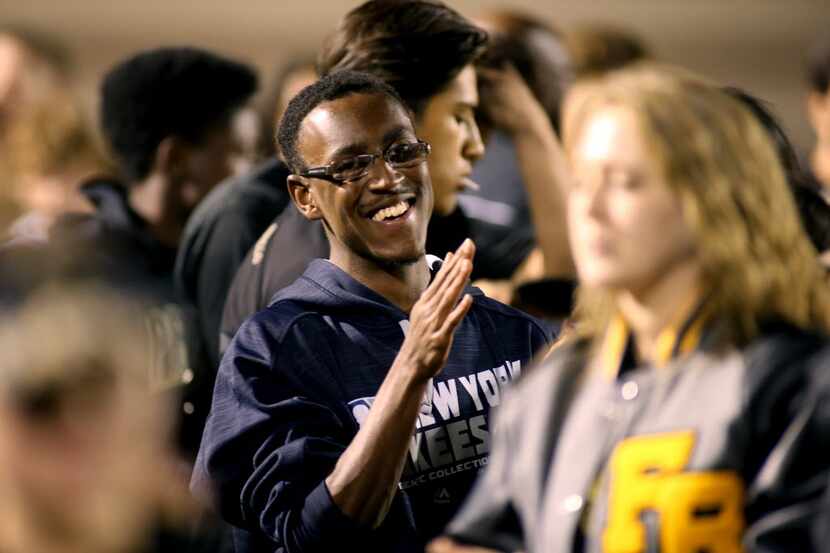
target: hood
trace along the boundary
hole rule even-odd
[[[382,313],[398,321],[408,319],[408,315],[381,295],[359,282],[334,264],[327,260],[314,259],[301,277],[292,284],[279,292],[272,298],[270,305],[280,301],[289,300],[303,305],[306,310],[327,313],[348,311],[351,316],[362,318],[375,319]],[[433,277],[440,268],[442,261],[436,257],[427,254],[426,259]],[[464,292],[473,296],[483,296],[483,291],[468,284]]]

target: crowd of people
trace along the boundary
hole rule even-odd
[[[469,19],[438,0],[368,0],[348,12],[315,54],[286,65],[269,97],[256,109],[260,77],[250,65],[201,48],[163,47],[135,53],[109,69],[99,85],[99,129],[91,128],[75,96],[69,51],[45,34],[0,26],[0,343],[6,353],[0,365],[0,553],[215,553],[326,552],[777,553],[827,551],[830,526],[830,42],[820,42],[806,58],[810,90],[805,105],[817,142],[808,156],[798,155],[769,105],[749,92],[655,60],[648,46],[622,29],[597,26],[562,29],[523,14],[499,9]]]

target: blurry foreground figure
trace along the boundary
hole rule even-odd
[[[136,308],[112,293],[90,288],[54,288],[39,292],[11,316],[8,311],[0,324],[0,344],[5,352],[0,363],[0,550],[6,553],[122,553],[183,550],[161,527],[179,527],[191,513],[187,491],[176,476],[170,446],[172,405],[149,389],[147,370],[149,363],[147,331],[141,322],[128,314]]]
[[[509,392],[497,415],[489,466],[464,508],[449,527],[450,538],[433,544],[432,552],[465,551],[460,542],[506,551],[565,552],[807,552],[816,550],[809,533],[830,468],[826,386],[821,385],[816,354],[824,349],[830,309],[823,273],[801,225],[774,146],[755,116],[733,97],[693,76],[643,64],[586,84],[565,109],[565,145],[576,174],[568,198],[569,232],[581,283],[575,336],[551,353],[546,363],[531,371]]]

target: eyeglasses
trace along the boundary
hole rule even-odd
[[[301,173],[300,176],[325,180],[339,186],[345,183],[358,180],[366,176],[369,172],[375,160],[381,157],[394,169],[406,169],[419,165],[425,161],[431,150],[431,146],[426,142],[418,140],[417,142],[397,143],[390,146],[381,154],[364,154],[328,164],[328,165],[309,169]]]

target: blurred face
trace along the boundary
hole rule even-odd
[[[428,162],[435,198],[435,212],[444,215],[451,213],[457,205],[457,195],[465,186],[465,179],[472,173],[472,164],[484,155],[484,147],[475,119],[474,112],[478,104],[478,95],[475,69],[471,65],[464,68],[449,84],[443,91],[431,98],[418,119],[418,135],[433,146]]]
[[[407,264],[419,260],[424,254],[427,227],[432,208],[432,189],[426,162],[403,169],[395,169],[382,159],[376,159],[365,176],[339,185],[318,178],[292,177],[289,183],[293,198],[299,209],[310,219],[323,219],[331,234],[332,259],[357,257],[384,264]],[[303,123],[298,142],[298,150],[308,168],[320,167],[364,154],[382,154],[392,145],[415,142],[417,138],[409,115],[399,103],[383,94],[351,94],[346,97],[322,104],[310,112]]]
[[[256,116],[252,109],[244,108],[235,112],[227,124],[208,131],[200,143],[187,145],[186,169],[188,177],[181,187],[182,205],[189,212],[220,182],[229,177],[239,175],[249,170],[253,162],[257,139],[257,125]]]
[[[163,465],[159,457],[160,449],[145,448],[149,434],[136,432],[134,411],[148,407],[125,401],[120,397],[81,389],[64,395],[57,402],[35,401],[32,407],[22,408],[5,394],[0,397],[0,483],[4,492],[0,497],[0,550],[14,552],[33,551],[71,553],[128,550],[148,524],[153,511],[148,508],[153,483],[135,476],[157,462],[155,469]]]
[[[634,114],[625,108],[608,106],[595,110],[584,123],[571,152],[574,174],[574,187],[568,195],[568,221],[571,246],[581,282],[589,286],[636,293],[647,293],[650,288],[680,265],[696,262],[694,237],[684,218],[680,201],[669,189],[647,149]]]

